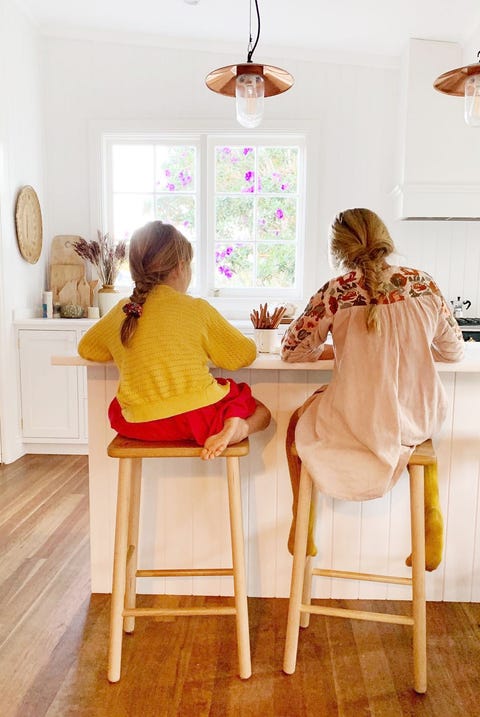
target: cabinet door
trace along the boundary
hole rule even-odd
[[[79,419],[78,370],[74,367],[51,365],[51,356],[56,355],[75,354],[77,341],[75,331],[63,330],[59,331],[43,330],[19,330],[20,377],[23,432],[24,439],[79,439]]]

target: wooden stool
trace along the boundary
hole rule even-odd
[[[415,449],[409,461],[412,558],[412,577],[398,577],[329,569],[316,569],[311,567],[311,559],[306,557],[306,550],[310,505],[313,492],[312,479],[303,465],[301,471],[288,617],[283,669],[285,673],[292,674],[295,670],[298,644],[299,626],[308,627],[310,614],[317,614],[363,620],[409,625],[413,627],[414,690],[419,693],[425,693],[427,688],[426,635],[424,487],[424,466],[436,464],[436,458],[431,440],[427,440]],[[412,587],[412,616],[371,612],[352,609],[319,606],[311,604],[311,588],[312,576],[321,576],[407,585]]]
[[[137,570],[142,458],[199,457],[203,448],[189,441],[161,442],[149,442],[127,439],[117,435],[108,446],[108,455],[119,459],[118,486],[113,573],[108,668],[108,678],[111,683],[120,680],[123,631],[133,633],[135,617],[151,616],[236,615],[236,620],[239,672],[241,678],[249,678],[251,674],[250,648],[240,484],[239,457],[247,455],[249,451],[248,439],[227,447],[219,459],[225,457],[228,485],[232,557],[232,568],[145,570]],[[235,606],[177,608],[136,608],[136,578],[146,577],[201,576],[233,576]]]

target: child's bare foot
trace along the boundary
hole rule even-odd
[[[238,417],[234,417],[226,419],[222,431],[207,438],[204,445],[201,455],[202,460],[210,460],[220,455],[229,444],[236,443],[247,437],[249,431],[249,427],[246,420]]]

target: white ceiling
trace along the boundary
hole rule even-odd
[[[475,0],[259,0],[262,26],[260,40],[253,59],[261,60],[262,48],[299,49],[303,52],[343,52],[393,56],[400,55],[409,37],[460,42],[466,42],[480,22],[480,2]],[[100,33],[126,36],[143,34],[183,46],[190,43],[209,49],[225,49],[231,44],[233,50],[247,46],[249,30],[249,14],[250,0],[199,0],[197,5],[188,4],[183,0],[17,0],[44,32],[71,36],[77,34]],[[252,24],[254,36],[256,26]]]

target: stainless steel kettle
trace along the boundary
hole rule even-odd
[[[471,300],[464,300],[463,301],[461,297],[457,297],[456,301],[451,301],[453,309],[453,314],[455,318],[463,318],[463,307],[465,306],[466,310],[470,309],[471,304]]]

